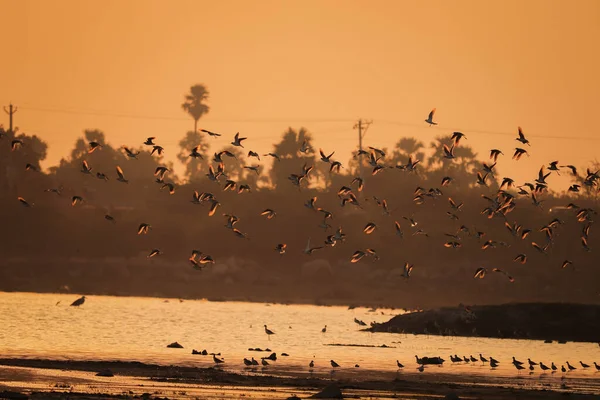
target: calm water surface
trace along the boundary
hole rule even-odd
[[[217,302],[169,299],[97,296],[89,296],[84,305],[78,308],[68,306],[78,295],[11,293],[0,293],[0,357],[11,357],[87,360],[119,360],[161,364],[205,367],[213,365],[211,356],[191,355],[192,349],[221,353],[226,362],[223,368],[235,371],[244,371],[243,358],[266,356],[270,353],[247,351],[251,347],[269,348],[278,354],[285,352],[290,357],[283,357],[261,372],[266,373],[305,370],[313,358],[316,364],[315,373],[330,373],[329,360],[333,359],[341,365],[341,369],[356,375],[392,378],[397,374],[396,359],[406,366],[400,374],[417,374],[415,356],[441,356],[447,360],[444,367],[429,366],[425,371],[453,375],[480,377],[544,386],[556,387],[564,383],[570,388],[600,392],[600,373],[596,372],[593,362],[600,362],[600,346],[590,343],[545,344],[540,341],[428,336],[362,332],[354,322],[355,317],[368,323],[388,321],[397,311],[379,309],[375,311],[363,308],[330,307],[229,302]],[[579,369],[567,374],[541,374],[538,369],[531,375],[527,369],[518,375],[511,362],[513,356],[526,363],[528,358],[550,365],[553,360],[559,367],[568,361]],[[494,370],[479,363],[464,365],[451,365],[449,354],[478,357],[479,353],[499,359],[501,366]],[[331,344],[386,345],[390,348],[328,346]],[[185,349],[170,349],[165,346],[175,340],[183,345]],[[277,334],[268,339],[263,327],[264,323]],[[587,370],[581,369],[580,360],[592,366]],[[320,332],[327,324],[327,333]]]

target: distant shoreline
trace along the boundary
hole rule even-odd
[[[155,298],[163,300],[176,301],[182,300],[187,301],[231,302],[250,303],[285,305],[303,305],[323,307],[342,307],[350,309],[361,308],[395,310],[408,312],[410,310],[373,302],[374,303],[351,303],[343,300],[327,302],[319,301],[312,301],[305,299],[300,299],[297,301],[272,301],[256,299],[236,298],[199,298],[177,297],[159,295],[123,294],[98,293],[90,292],[72,292],[48,291],[7,290],[0,290],[0,293],[20,293],[33,294],[56,295],[73,296],[74,299],[83,295],[87,297],[99,296],[131,298]]]

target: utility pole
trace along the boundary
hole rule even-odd
[[[14,181],[13,176],[15,170],[13,164],[13,153],[11,150],[9,161],[5,165],[3,173],[4,177],[6,177],[6,186],[1,191],[8,194],[9,192],[14,193],[15,187],[15,179]],[[8,109],[4,106],[3,108],[5,112],[9,115],[9,131],[8,131],[10,139],[14,139],[13,122],[13,116],[18,110],[16,106],[14,106],[10,102]]]
[[[9,115],[9,131],[12,135],[13,131],[13,116],[17,111],[18,110],[17,107],[12,105],[12,102],[9,106],[8,111],[7,108],[4,106],[3,108],[5,112]]]
[[[362,153],[363,148],[362,143],[363,138],[364,138],[369,127],[372,123],[372,120],[366,121],[359,119],[357,123],[355,124],[353,128],[358,130],[358,135],[359,153]],[[365,179],[363,169],[362,155],[358,155],[359,169],[359,177],[363,179],[363,185]]]

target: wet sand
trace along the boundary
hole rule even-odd
[[[447,376],[436,369],[428,369],[423,373],[403,373],[390,374],[355,369],[339,370],[334,373],[328,372],[312,373],[305,371],[256,369],[247,369],[240,373],[216,368],[201,368],[153,365],[134,362],[110,362],[19,359],[0,359],[0,399],[4,390],[25,394],[32,399],[115,399],[119,398],[218,399],[250,398],[255,399],[286,399],[294,395],[300,398],[307,398],[331,384],[336,384],[347,398],[390,399],[439,399],[453,393],[461,399],[503,400],[508,399],[563,399],[584,400],[599,399],[600,393],[570,393],[568,379],[558,387],[550,387],[543,389],[531,387],[530,380],[524,377],[521,387],[510,386],[500,380],[482,378]],[[96,373],[107,369],[114,373],[114,377],[98,377]]]

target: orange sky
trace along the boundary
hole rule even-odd
[[[46,167],[65,157],[84,128],[100,128],[112,145],[138,145],[146,136],[156,136],[173,160],[177,142],[193,124],[180,109],[184,94],[192,83],[205,83],[211,92],[211,111],[198,125],[227,134],[239,131],[250,138],[246,146],[265,153],[287,127],[305,126],[314,133],[316,146],[336,151],[344,163],[357,142],[353,121],[360,117],[374,120],[365,142],[376,147],[392,147],[401,136],[414,136],[428,143],[437,135],[460,129],[483,160],[492,146],[511,153],[517,143],[513,137],[488,132],[516,133],[518,124],[531,136],[531,158],[516,162],[505,156],[498,164],[501,174],[512,174],[520,180],[534,178],[540,165],[556,159],[581,166],[597,157],[600,134],[595,118],[600,108],[600,1],[424,1],[145,1],[0,1],[3,22],[0,26],[4,58],[0,66],[0,104],[12,102],[21,107],[15,118],[22,131],[40,135],[51,145]],[[440,126],[429,129],[423,121],[433,106]],[[534,136],[586,137],[590,140],[548,139]],[[231,137],[217,141],[218,147],[231,141]],[[42,108],[72,112],[46,112]]]

